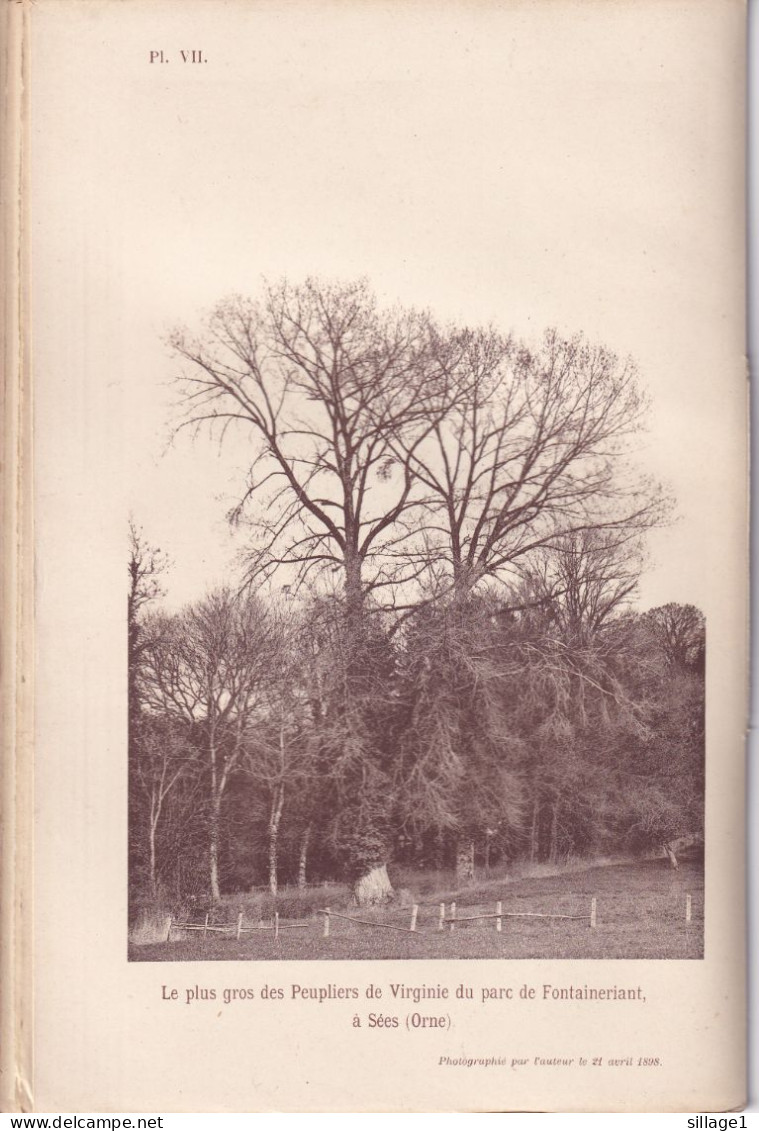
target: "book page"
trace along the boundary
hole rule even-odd
[[[33,1104],[37,1111],[685,1111],[737,1109],[745,1102],[743,799],[747,658],[746,406],[743,159],[744,6],[720,1],[386,4],[38,0],[29,12],[29,253],[34,404],[35,738]]]

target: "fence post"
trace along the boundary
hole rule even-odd
[[[279,913],[275,911],[274,916],[274,935],[275,939],[278,938],[279,930]]]
[[[167,932],[165,943],[169,943],[173,920],[170,916]]]
[[[418,912],[418,905],[414,904],[412,907],[410,929],[411,933],[416,931],[416,927]]]
[[[685,916],[686,922],[691,922],[692,918],[692,900],[691,893],[686,893]]]
[[[444,929],[445,907],[445,903],[441,901],[439,911],[438,930],[442,931]]]
[[[326,908],[324,914],[323,937],[328,937],[330,932],[330,908]]]
[[[237,921],[236,936],[237,940],[239,940],[241,935],[242,922],[243,918],[243,913],[241,910],[238,915]]]
[[[590,922],[590,928],[596,928],[597,906],[597,901],[595,896],[591,899]]]
[[[497,916],[496,921],[496,931],[501,933],[502,929],[502,920],[501,916],[502,908],[502,902],[497,900],[496,907],[496,912]]]
[[[207,930],[209,918],[209,913],[207,912],[205,916],[204,926],[203,931],[203,939],[205,940],[207,934]]]
[[[452,901],[450,911],[451,922],[450,923],[450,931],[452,932],[455,927],[456,903]]]

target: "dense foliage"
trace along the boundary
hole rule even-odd
[[[567,856],[649,850],[682,837],[699,838],[703,830],[704,738],[704,619],[690,606],[614,615],[580,641],[569,637],[552,605],[516,611],[489,597],[462,607],[428,607],[406,620],[402,631],[378,637],[365,657],[345,652],[336,633],[344,613],[339,601],[275,605],[225,592],[173,616],[150,614],[140,622],[141,649],[134,681],[141,702],[131,747],[132,879],[136,891],[163,888],[183,898],[249,888],[339,878],[351,881],[392,858],[419,867],[450,867],[505,860],[557,861]],[[692,622],[692,650],[673,653],[658,629],[664,613]],[[202,624],[216,650],[197,630]],[[231,630],[244,622],[244,637]]]

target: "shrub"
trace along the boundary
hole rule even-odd
[[[154,907],[152,908],[144,908],[138,912],[135,920],[129,931],[129,942],[136,945],[145,945],[166,941],[171,916],[167,911]]]
[[[276,911],[282,919],[300,919],[309,918],[327,905],[335,909],[347,906],[351,894],[345,885],[334,884],[315,887],[281,889],[276,897],[264,891],[226,896],[216,911],[218,922],[234,922],[241,910],[245,924],[255,923],[259,920],[271,921]]]

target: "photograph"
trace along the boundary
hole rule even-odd
[[[130,957],[136,960],[341,958],[700,958],[703,942],[704,711],[706,641],[703,612],[676,598],[649,609],[638,603],[649,532],[670,523],[675,500],[635,459],[650,407],[635,363],[602,345],[549,330],[533,345],[493,326],[443,323],[427,309],[381,304],[365,279],[337,284],[311,279],[267,285],[258,297],[223,300],[198,332],[176,331],[169,340],[177,363],[178,432],[249,462],[228,519],[239,533],[237,570],[176,610],[163,605],[172,570],[167,556],[132,519],[128,565]]]

